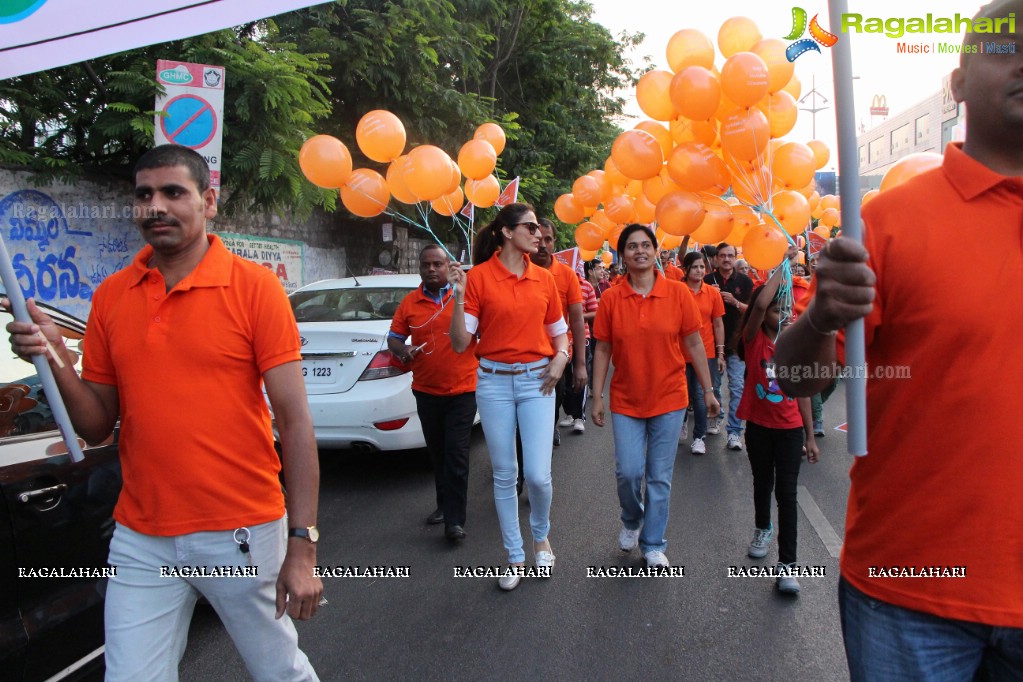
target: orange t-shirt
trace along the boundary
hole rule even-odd
[[[1023,424],[1013,386],[1023,373],[1020,333],[1023,328],[1023,307],[1016,297],[1023,282],[1023,251],[1020,240],[1020,217],[1023,213],[1023,178],[1002,176],[963,153],[958,143],[947,146],[943,164],[879,195],[862,209],[870,267],[878,275],[874,310],[866,319],[868,455],[853,461],[841,566],[842,574],[853,586],[876,599],[943,617],[1014,628],[1023,628],[1023,506],[1017,501],[1023,486],[1023,462],[1015,445],[1023,441]],[[969,226],[983,226],[984,276],[949,277],[950,244],[958,243]],[[965,566],[966,578],[872,578],[870,569]],[[928,229],[907,232],[906,225],[926,225]],[[982,409],[983,424],[977,425],[977,407]],[[797,306],[805,309],[809,296]]]
[[[392,320],[390,331],[406,339],[410,334],[413,346],[426,345],[412,359],[412,389],[438,396],[451,396],[475,391],[478,361],[472,352],[456,353],[451,346],[449,332],[452,315],[456,307],[450,289],[439,304],[425,294],[422,285],[405,296],[399,305]],[[476,344],[474,337],[470,342],[470,349]]]
[[[569,304],[583,304],[582,292],[577,272],[554,257],[549,271],[554,277],[559,295],[566,324],[570,325]],[[568,338],[570,354],[574,350],[571,329],[569,325]]]
[[[600,301],[594,323],[593,338],[611,343],[612,361],[615,367],[610,390],[610,407],[613,412],[639,418],[646,418],[682,409],[688,405],[684,358],[681,351],[682,338],[700,330],[700,313],[686,285],[671,281],[658,274],[651,292],[645,297],[637,293],[628,282],[605,292]]]
[[[725,314],[723,299],[718,288],[701,282],[700,292],[693,292],[687,284],[683,284],[692,296],[700,313],[702,324],[700,333],[707,359],[712,359],[716,357],[713,329],[713,319],[723,318]],[[683,344],[682,350],[687,362],[693,362]]]
[[[114,513],[115,520],[140,533],[167,536],[256,525],[283,517],[285,509],[279,479],[280,461],[274,447],[270,416],[262,390],[262,374],[278,365],[301,360],[297,325],[281,283],[271,271],[231,254],[217,236],[209,235],[210,247],[194,271],[168,292],[161,272],[146,266],[154,251],[150,245],[143,248],[129,266],[105,279],[96,290],[84,340],[83,379],[116,387],[120,401],[121,425],[119,448],[124,483]]]
[[[669,262],[668,264],[664,265],[664,273],[665,277],[673,281],[684,282],[685,278],[684,271],[673,264]]]
[[[479,339],[476,349],[476,357],[503,363],[531,363],[554,354],[551,338],[567,332],[562,312],[561,301],[553,275],[547,270],[533,264],[524,255],[525,271],[521,278],[506,269],[496,252],[491,258],[468,271],[465,296],[466,327],[470,333],[478,331]]]

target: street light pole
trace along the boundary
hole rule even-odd
[[[815,73],[812,77],[812,89],[808,92],[799,100],[798,104],[805,104],[808,98],[812,98],[811,107],[799,107],[799,109],[810,112],[812,116],[812,135],[813,139],[817,139],[816,132],[816,116],[818,112],[828,109],[828,106],[817,106],[817,98],[819,97],[823,100],[822,104],[826,105],[831,101],[816,89],[815,80]],[[860,76],[853,76],[851,80],[859,80]]]

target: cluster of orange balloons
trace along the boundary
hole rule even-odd
[[[362,217],[373,217],[385,211],[392,197],[401,203],[412,204],[428,201],[437,213],[451,217],[462,209],[466,200],[481,208],[492,206],[500,195],[500,183],[493,174],[499,156],[505,147],[506,139],[503,129],[495,123],[485,123],[477,128],[472,139],[463,144],[455,161],[444,150],[432,145],[420,145],[405,154],[406,132],[401,120],[392,113],[384,110],[373,110],[361,117],[356,129],[356,141],[359,149],[371,160],[388,165],[384,174],[368,168],[352,169],[352,156],[343,142],[329,135],[317,135],[304,142],[299,155],[299,164],[306,178],[319,187],[339,190],[343,205],[353,214]]]
[[[688,28],[674,33],[665,50],[671,71],[655,70],[642,75],[635,92],[640,109],[649,117],[615,139],[604,167],[575,179],[571,192],[558,197],[554,207],[557,218],[569,224],[581,223],[576,229],[576,240],[581,249],[596,250],[607,240],[614,246],[619,229],[627,222],[656,223],[663,248],[675,248],[687,234],[692,242],[711,243],[725,241],[740,247],[751,266],[763,269],[774,267],[782,260],[787,239],[778,228],[791,235],[801,234],[808,226],[818,201],[813,174],[829,162],[830,152],[825,144],[815,140],[805,144],[781,139],[794,128],[801,85],[785,55],[785,42],[763,36],[752,19],[736,16],[724,22],[717,35],[717,46],[724,60],[719,70],[715,66],[715,46],[703,32]]]

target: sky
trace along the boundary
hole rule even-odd
[[[645,40],[630,56],[636,66],[648,55],[656,68],[668,70],[665,49],[672,35],[683,28],[700,29],[716,46],[718,29],[732,16],[745,16],[754,20],[764,37],[784,38],[791,30],[792,19],[791,8],[800,5],[811,18],[819,12],[819,25],[839,35],[839,40],[850,40],[853,64],[855,107],[857,125],[881,124],[882,118],[870,119],[869,110],[873,95],[884,95],[893,116],[942,89],[942,78],[958,65],[958,54],[897,54],[897,43],[960,43],[962,36],[954,34],[907,34],[898,40],[875,34],[840,33],[837,27],[831,27],[825,0],[724,0],[683,4],[675,0],[588,0],[594,8],[593,20],[607,27],[616,36],[622,31],[645,33]],[[816,114],[816,137],[826,143],[833,152],[826,169],[836,166],[834,95],[829,49],[822,47],[822,54],[808,52],[795,60],[795,73],[801,82],[804,97],[810,90],[815,79],[817,92],[830,101],[826,104],[818,97],[816,107],[829,106]],[[983,0],[932,0],[927,3],[904,0],[848,0],[849,12],[882,19],[920,17],[929,12],[936,17],[974,16]],[[803,142],[812,140],[813,118],[810,112],[800,111],[795,128],[784,139]],[[634,92],[624,94],[632,101],[626,111],[638,117],[622,125],[628,129],[645,117],[635,102]],[[719,69],[724,59],[718,52],[715,64]],[[809,98],[801,107],[811,107]]]

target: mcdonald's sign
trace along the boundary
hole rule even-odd
[[[871,102],[870,113],[871,116],[881,116],[888,117],[889,111],[885,95],[874,95]]]

